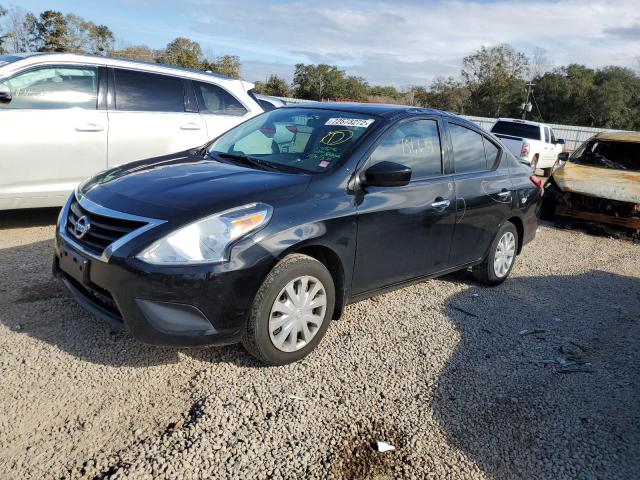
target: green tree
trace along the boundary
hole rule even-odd
[[[423,106],[459,113],[465,113],[468,109],[470,93],[466,86],[460,81],[452,77],[445,78],[439,77],[432,82],[426,95],[423,99]]]
[[[290,95],[289,86],[284,78],[278,76],[278,75],[273,74],[268,77],[267,82],[261,82],[259,81],[255,82],[255,88],[257,92],[262,94],[275,96],[286,97]]]
[[[47,10],[41,13],[35,25],[36,32],[36,41],[37,51],[44,52],[65,52],[68,48],[70,37],[70,30],[65,16],[59,11]]]
[[[494,117],[498,116],[518,113],[520,103],[524,100],[523,93],[525,83],[524,79],[528,72],[528,59],[524,54],[515,50],[506,43],[488,48],[484,47],[463,59],[463,64],[461,73],[466,87],[469,92],[469,103],[470,111],[474,114]]]
[[[369,95],[369,86],[363,77],[355,76],[345,76],[340,83],[340,97],[356,100],[366,100]]]
[[[221,75],[238,79],[241,77],[241,63],[239,57],[231,55],[224,55],[217,57],[211,61],[205,61],[203,65],[203,69]]]
[[[160,57],[159,61],[166,64],[179,66],[185,68],[198,69],[202,69],[202,51],[200,45],[196,42],[183,37],[180,37],[175,39],[167,45],[164,54]]]
[[[340,70],[335,66],[325,64],[313,65],[297,64],[295,68],[293,83],[295,93],[298,98],[313,100],[318,100],[341,97],[343,93],[342,86],[344,78],[344,72]]]
[[[372,97],[390,98],[391,99],[398,100],[403,97],[403,93],[396,88],[392,86],[372,86],[369,90],[369,96]]]
[[[154,50],[145,45],[133,45],[119,50],[115,50],[110,53],[110,57],[122,58],[139,61],[154,62],[158,61],[164,53],[164,51],[158,50]]]
[[[98,25],[91,23],[88,33],[88,37],[89,51],[96,55],[108,55],[114,50],[115,37],[109,28],[104,25]]]

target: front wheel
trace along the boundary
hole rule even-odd
[[[333,314],[335,302],[335,289],[331,274],[323,264],[311,257],[300,254],[292,254],[280,261],[267,276],[263,282],[255,298],[249,318],[242,337],[242,343],[246,350],[263,363],[271,365],[282,365],[302,359],[314,349],[325,334]]]
[[[488,285],[497,285],[503,282],[509,275],[515,263],[518,241],[518,233],[514,225],[510,222],[506,222],[499,230],[492,243],[489,253],[482,263],[473,267],[473,274],[477,280]]]

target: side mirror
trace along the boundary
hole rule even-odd
[[[368,186],[393,187],[407,185],[411,178],[412,171],[409,167],[396,163],[387,161],[383,161],[370,167],[364,172],[363,185]]]
[[[560,152],[557,157],[558,160],[566,162],[569,158],[569,152]]]
[[[556,139],[556,142],[555,143],[559,145],[563,145],[565,144],[565,140],[563,139]]]
[[[8,103],[10,102],[12,98],[11,91],[7,85],[0,83],[0,103]]]

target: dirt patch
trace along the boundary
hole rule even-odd
[[[355,433],[344,438],[341,443],[343,447],[337,454],[330,459],[332,473],[340,478],[351,479],[374,478],[378,479],[393,478],[395,469],[400,469],[404,463],[404,454],[403,450],[407,442],[403,433],[391,426],[376,420],[360,420],[355,425]],[[377,451],[376,444],[379,440],[394,446],[396,450],[384,452]]]
[[[15,302],[17,304],[24,304],[66,297],[66,296],[60,284],[55,280],[53,279],[48,281],[36,283],[25,288],[21,289],[20,296]]]

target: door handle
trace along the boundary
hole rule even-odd
[[[497,192],[497,196],[505,200],[511,197],[511,191],[509,190],[504,190],[498,193]]]
[[[100,132],[104,130],[104,126],[94,123],[86,123],[84,124],[78,125],[75,129],[76,131],[81,132]]]
[[[199,125],[195,123],[189,122],[191,123],[186,123],[180,126],[180,129],[185,130],[200,130],[202,127]]]
[[[450,206],[450,200],[446,199],[441,199],[443,198],[439,197],[430,205],[435,209],[437,209],[442,210]]]

